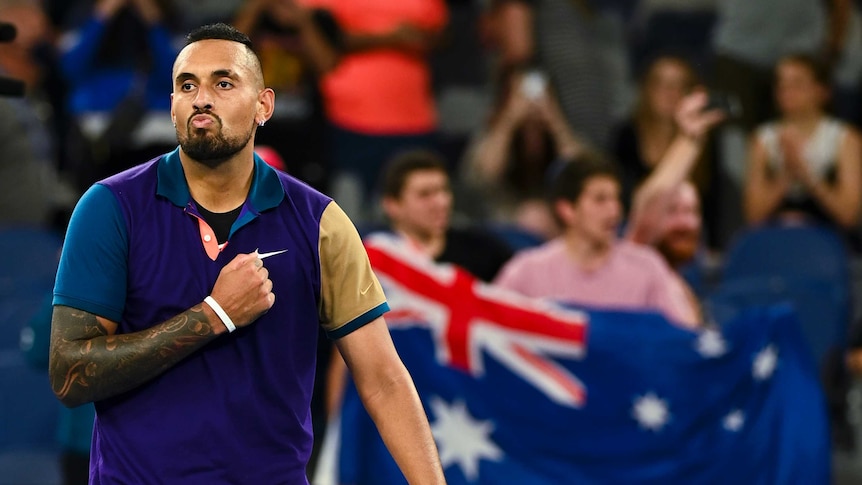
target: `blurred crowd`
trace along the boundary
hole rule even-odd
[[[584,154],[599,154],[618,169],[623,220],[629,220],[635,190],[655,171],[680,130],[676,116],[681,100],[697,90],[709,93],[709,107],[724,110],[724,120],[705,134],[698,158],[682,177],[694,185],[703,217],[703,248],[718,255],[739,228],[789,214],[835,225],[857,247],[859,210],[858,125],[861,119],[862,39],[858,2],[844,0],[779,2],[636,0],[435,0],[356,2],[345,0],[242,0],[193,2],[182,0],[0,0],[0,21],[17,26],[17,37],[0,45],[0,75],[26,82],[26,97],[0,97],[3,185],[0,207],[3,221],[62,225],[78,195],[96,180],[165,152],[177,144],[169,116],[172,62],[188,29],[205,22],[229,22],[251,36],[261,57],[267,84],[276,90],[277,111],[256,142],[270,162],[333,196],[360,226],[383,222],[381,182],[384,165],[404,150],[429,149],[443,157],[456,195],[453,218],[462,223],[508,225],[547,240],[561,231],[545,198],[552,177],[560,167]]]
[[[409,238],[435,260],[459,263],[482,279],[535,296],[568,299],[595,306],[655,308],[686,328],[710,323],[698,302],[707,291],[710,272],[741,229],[767,223],[819,225],[837,232],[855,257],[862,253],[862,148],[858,132],[862,118],[862,1],[851,0],[0,0],[0,22],[16,25],[17,37],[0,45],[0,76],[25,82],[25,97],[0,96],[0,223],[40,225],[62,230],[79,195],[93,182],[173,149],[177,142],[169,113],[172,63],[189,29],[212,21],[232,24],[252,38],[262,63],[266,84],[276,90],[276,114],[256,135],[257,151],[270,163],[334,197],[364,233],[385,225]]]

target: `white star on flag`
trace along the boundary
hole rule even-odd
[[[703,358],[716,358],[724,355],[727,351],[727,344],[721,333],[713,329],[708,329],[702,332],[701,332],[696,341],[696,350]]]
[[[737,432],[741,430],[745,423],[745,415],[742,410],[736,409],[724,417],[723,422],[723,426],[725,430],[732,432]]]
[[[651,392],[643,396],[640,396],[635,399],[632,411],[634,419],[637,420],[641,428],[659,432],[667,423],[670,419],[670,415],[667,402]]]
[[[763,381],[768,379],[773,375],[778,363],[778,352],[774,345],[768,345],[756,355],[753,363],[752,372],[754,378],[759,381]]]
[[[431,426],[432,433],[437,443],[442,467],[446,469],[453,464],[458,464],[468,481],[473,481],[478,477],[480,460],[485,459],[493,461],[501,461],[503,457],[503,452],[489,437],[495,428],[491,421],[480,421],[473,418],[462,401],[455,401],[451,406],[442,399],[436,396],[431,399],[430,406],[435,419]]]

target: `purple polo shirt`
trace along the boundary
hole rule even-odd
[[[240,253],[287,251],[264,260],[277,297],[273,308],[251,325],[220,337],[158,377],[130,391],[95,403],[97,412],[91,455],[91,483],[172,483],[195,484],[240,483],[247,484],[306,483],[306,467],[312,444],[310,405],[314,376],[318,329],[321,323],[332,338],[341,337],[384,314],[388,307],[353,226],[332,200],[284,173],[272,169],[256,156],[254,177],[250,193],[223,249],[213,252],[206,241],[207,231],[189,194],[178,150],[95,184],[81,199],[70,221],[55,287],[54,304],[74,307],[118,322],[118,334],[140,331],[167,320],[201,302],[210,293],[222,267]],[[337,272],[352,276],[335,278]]]

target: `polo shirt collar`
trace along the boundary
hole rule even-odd
[[[247,200],[252,210],[257,213],[277,207],[285,196],[284,188],[275,169],[267,164],[255,152],[254,157],[254,173],[252,183]],[[178,207],[185,207],[192,201],[181,162],[179,152],[180,148],[178,146],[175,150],[163,156],[158,163],[157,195],[165,197]]]

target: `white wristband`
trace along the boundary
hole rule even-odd
[[[207,296],[204,301],[207,303],[218,316],[227,329],[229,333],[231,333],[236,330],[236,326],[224,310],[216,301],[212,296]]]

